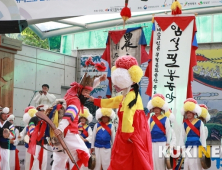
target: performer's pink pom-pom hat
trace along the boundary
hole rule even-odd
[[[211,117],[208,111],[208,107],[206,105],[202,104],[198,105],[201,107],[201,113],[199,117],[201,117],[205,119],[207,123],[209,121]]]
[[[81,110],[80,111],[79,115],[79,119],[82,118],[82,117],[87,119],[89,124],[91,122],[92,122],[93,117],[88,108],[86,107],[83,108],[83,114]]]
[[[122,56],[118,58],[115,63],[115,66],[112,67],[112,73],[111,75],[112,83],[120,89],[125,89],[131,87],[132,84],[135,83],[139,83],[143,75],[143,71],[142,70],[138,65],[137,59],[132,56]]]
[[[196,100],[192,98],[188,98],[184,103],[182,110],[181,108],[181,113],[183,117],[185,113],[189,111],[195,114],[197,114],[197,116],[200,116],[201,112],[201,109]]]
[[[34,106],[30,106],[26,108],[25,111],[24,115],[23,116],[23,121],[24,121],[27,126],[29,122],[32,117],[34,117],[37,112],[36,108]]]
[[[167,102],[165,101],[165,97],[161,94],[156,94],[154,95],[153,95],[152,99],[148,102],[147,106],[148,110],[150,110],[157,107],[158,108],[159,108],[165,111],[166,113],[169,109]]]

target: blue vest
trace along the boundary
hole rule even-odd
[[[185,143],[185,145],[186,147],[191,146],[199,146],[201,145],[200,138],[191,128],[189,132],[187,135],[187,139]],[[200,131],[201,120],[199,120],[193,125]],[[184,128],[186,133],[186,129],[188,126],[185,121],[184,124]]]
[[[153,129],[151,131],[152,142],[165,142],[167,141],[166,136],[156,124],[153,126]],[[165,128],[165,124],[167,117],[162,118],[161,120],[159,120],[163,125]],[[150,119],[150,125],[153,121],[152,116]]]
[[[91,146],[91,143],[87,142],[85,142],[85,143],[88,149],[89,148],[90,150]],[[82,133],[82,131],[80,135],[85,139],[88,138]],[[90,128],[90,126],[89,126],[85,129],[88,133],[88,128]]]
[[[28,133],[29,127],[27,125],[26,130],[26,135]],[[27,148],[29,147],[28,143],[25,143],[25,148],[29,149]]]
[[[10,143],[9,139],[3,138],[5,137],[0,137],[0,141],[1,145],[8,146],[7,147],[7,149],[9,149],[9,145]],[[2,146],[0,147],[4,148]],[[5,147],[4,149],[6,149]]]
[[[98,130],[96,135],[95,144],[94,143],[95,147],[100,148],[105,148],[107,149],[111,148],[111,143],[110,145],[111,139],[111,135],[105,130],[103,130],[102,128]],[[109,124],[107,125],[111,130],[112,125],[113,124]],[[97,129],[101,126],[98,122],[97,124]]]

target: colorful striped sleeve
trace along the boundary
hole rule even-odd
[[[73,121],[74,121],[74,120],[78,114],[79,110],[78,109],[75,105],[69,105],[66,110],[65,115],[64,113],[63,119],[67,119]]]
[[[33,132],[35,128],[35,124],[32,122],[29,123],[29,129],[28,127],[29,131],[30,136]]]
[[[14,137],[15,137],[15,129],[14,125],[12,125],[9,127],[10,135]]]

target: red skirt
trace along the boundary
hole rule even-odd
[[[148,125],[147,119],[143,110],[138,110],[135,112],[133,124],[134,130],[130,137],[133,143],[132,143],[125,139],[123,139],[123,133],[121,132],[122,122],[123,112],[119,112],[118,114],[119,118],[118,130],[116,135],[114,144],[112,149],[111,162],[109,167],[108,170],[141,170],[153,170],[152,148],[152,144],[150,131]]]

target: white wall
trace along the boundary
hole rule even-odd
[[[41,90],[42,84],[48,84],[50,88],[48,92],[54,94],[58,98],[62,98],[64,95],[64,90],[62,91],[62,86],[69,86],[71,82],[75,81],[76,77],[76,57],[64,55],[62,54],[49,51],[29,46],[23,45],[22,50],[15,55],[14,70],[14,86],[13,109],[13,113],[16,117],[15,124],[17,126],[23,125],[22,117],[24,113],[24,110],[28,105],[35,91]],[[35,106],[34,101],[30,104]]]

